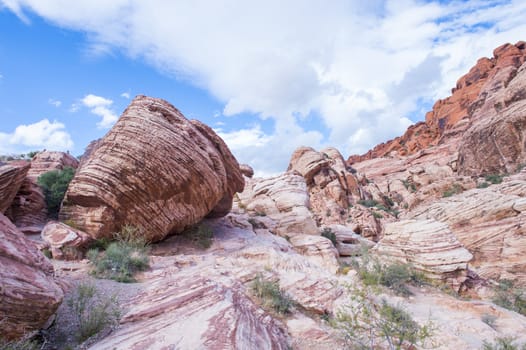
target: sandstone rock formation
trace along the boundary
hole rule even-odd
[[[253,168],[246,164],[240,164],[240,169],[242,174],[247,177],[250,178],[252,178],[254,174],[254,172]]]
[[[165,101],[138,95],[132,102],[111,130],[97,144],[91,152],[83,161],[68,189],[60,214],[60,218],[73,220],[78,227],[94,238],[109,237],[124,224],[131,224],[142,229],[148,240],[158,241],[170,234],[178,233],[207,216],[225,215],[230,209],[233,193],[242,191],[244,182],[237,162],[221,139],[208,127],[197,121],[189,121],[176,109]]]
[[[53,170],[62,170],[67,167],[75,168],[75,169],[79,166],[79,161],[74,157],[68,153],[63,152],[49,151],[43,151],[36,154],[31,161],[31,167],[28,173],[28,175],[31,179],[36,181],[40,175]]]
[[[448,224],[451,229],[466,248],[473,254],[474,258],[470,265],[480,276],[497,280],[502,279],[511,279],[523,285],[526,285],[526,262],[522,253],[526,247],[526,232],[523,224],[526,220],[526,173],[521,173],[499,185],[495,185],[482,189],[473,189],[454,196],[420,206],[408,213],[408,217],[419,219],[434,219]]]
[[[415,268],[424,272],[430,277],[446,281],[458,288],[465,279],[467,272],[468,263],[474,256],[463,246],[445,224],[432,220],[403,220],[398,222],[386,224],[384,236],[373,250],[384,258],[391,258],[406,263],[412,264]]]
[[[1,296],[0,309],[0,333],[4,338],[13,339],[23,336],[44,326],[53,315],[63,299],[63,292],[56,284],[53,277],[53,267],[47,259],[4,215],[0,214],[0,292]]]
[[[17,192],[21,185],[30,167],[30,164],[26,162],[12,162],[8,164],[0,164],[0,214],[3,214],[8,209],[15,197]]]
[[[465,75],[459,79],[450,97],[436,102],[432,110],[426,114],[425,121],[411,126],[404,135],[377,146],[362,156],[355,155],[348,158],[348,163],[352,164],[369,159],[388,156],[394,153],[401,155],[410,155],[437,145],[445,143],[457,143],[468,128],[473,128],[465,142],[463,149],[464,155],[460,157],[466,172],[479,161],[483,161],[485,157],[491,158],[490,162],[506,163],[509,167],[513,161],[510,157],[519,154],[517,150],[510,149],[504,154],[505,159],[500,159],[494,154],[505,144],[510,145],[520,137],[520,125],[513,126],[507,125],[501,121],[497,133],[491,134],[491,125],[502,119],[497,115],[504,110],[504,114],[510,115],[520,110],[524,97],[519,86],[523,84],[524,79],[514,79],[516,74],[524,69],[520,68],[526,60],[526,44],[521,41],[514,45],[506,44],[494,50],[494,58],[481,58],[474,67]],[[506,135],[503,141],[491,146],[491,142],[479,151],[470,147],[487,138],[480,138],[484,133],[482,129],[486,130],[486,136],[491,136],[489,140],[497,141],[498,136]],[[493,93],[500,89],[507,91],[508,85],[512,80],[516,81],[517,86],[510,89],[507,96],[492,97]],[[470,169],[470,174],[477,169],[481,171],[491,171],[497,169],[489,167],[489,161],[486,166]],[[484,122],[480,127],[475,127],[474,122],[485,118],[496,119],[492,122]],[[521,119],[520,112],[517,119]]]
[[[79,230],[73,228],[63,223],[55,221],[49,221],[42,230],[41,234],[43,241],[49,244],[51,253],[54,259],[67,260],[81,259],[83,256],[83,252],[92,240],[89,235]]]
[[[290,242],[295,249],[301,254],[305,256],[310,260],[326,268],[332,273],[336,273],[339,268],[338,259],[338,252],[331,241],[324,237],[316,235],[297,235],[290,238]]]
[[[284,237],[291,237],[301,234],[320,234],[309,208],[309,197],[305,181],[302,176],[289,172],[281,175],[264,179],[252,179],[248,181],[243,192],[238,194],[238,207],[244,209],[250,213],[260,217],[264,216],[269,218],[276,223],[269,222],[270,227],[277,234]]]

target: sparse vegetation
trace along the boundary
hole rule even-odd
[[[404,264],[397,262],[389,265],[380,263],[378,259],[370,259],[366,253],[362,258],[362,262],[360,264],[356,259],[353,263],[353,265],[364,285],[371,286],[381,285],[387,287],[397,294],[404,296],[412,295],[411,291],[408,289],[407,284],[415,284],[419,285],[427,283],[427,279],[423,273],[415,270],[408,264]]]
[[[493,343],[486,341],[483,342],[483,350],[526,350],[526,344],[523,344],[519,345],[515,343],[515,338],[508,336],[504,337],[497,337]]]
[[[96,334],[106,327],[116,324],[120,317],[120,311],[115,297],[104,297],[98,293],[97,289],[93,284],[85,283],[79,284],[72,297],[67,300],[67,304],[75,318],[77,329],[77,338],[80,343]]]
[[[494,174],[489,174],[485,176],[485,180],[490,183],[493,184],[498,184],[502,183],[504,175]]]
[[[285,294],[280,288],[278,282],[265,280],[259,273],[256,278],[252,284],[252,289],[255,295],[263,301],[264,306],[269,307],[280,314],[285,314],[290,313],[290,311],[293,306],[293,302],[288,295]]]
[[[377,201],[373,199],[369,199],[367,200],[359,200],[358,203],[359,204],[369,208],[372,207],[377,206],[379,204],[378,201]]]
[[[201,224],[196,225],[185,230],[182,234],[185,237],[189,240],[195,245],[201,249],[206,249],[210,248],[213,242],[213,232],[211,228],[207,225],[203,223],[199,223]]]
[[[62,170],[55,170],[42,174],[37,181],[44,193],[49,216],[57,219],[60,206],[70,182],[74,176],[75,170],[70,167],[66,167]]]
[[[515,286],[513,281],[504,279],[500,281],[499,280],[499,284],[495,291],[493,302],[498,305],[507,309],[514,311],[523,315],[526,315],[526,295],[523,289]]]
[[[93,248],[88,251],[88,258],[92,263],[94,268],[92,272],[96,277],[116,280],[119,282],[135,282],[134,276],[135,272],[144,270],[148,268],[149,264],[148,252],[149,248],[139,229],[129,225],[124,225],[120,232],[114,235],[116,241],[109,244],[103,252],[97,248]]]
[[[450,197],[456,194],[463,192],[463,189],[461,185],[456,183],[443,192],[443,197]]]
[[[417,191],[417,187],[416,187],[415,183],[412,182],[406,179],[404,180],[402,180],[402,182],[405,188],[409,191],[413,193]]]
[[[372,211],[372,213],[373,217],[377,219],[381,219],[385,217],[380,213],[375,211]]]
[[[346,345],[352,349],[372,349],[384,348],[393,349],[412,348],[416,345],[421,345],[432,336],[433,326],[430,321],[422,327],[412,319],[411,315],[404,310],[400,305],[396,306],[390,305],[384,299],[379,304],[374,299],[369,288],[359,289],[350,289],[351,295],[351,303],[345,308],[338,313],[332,324],[342,331]]]
[[[490,186],[490,183],[489,183],[485,181],[482,182],[478,184],[477,183],[477,188],[481,189],[482,188],[486,188]]]
[[[327,227],[326,227],[322,230],[321,235],[322,236],[328,238],[332,243],[335,247],[336,247],[338,243],[337,240],[336,235],[332,230],[331,228]]]

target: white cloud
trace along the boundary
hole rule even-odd
[[[47,118],[35,123],[26,125],[20,125],[11,133],[6,133],[0,132],[0,154],[24,153],[30,151],[44,149],[62,151],[72,150],[74,144],[69,134],[66,130],[64,124],[57,121],[50,122]]]
[[[48,101],[48,103],[58,108],[59,107],[63,104],[62,103],[60,100],[56,100],[51,98]]]
[[[120,94],[120,96],[126,99],[130,99],[131,95],[130,97],[130,93],[126,92],[124,92]]]
[[[429,101],[447,96],[458,78],[473,65],[478,57],[491,55],[492,49],[506,42],[515,42],[523,38],[526,31],[526,2],[519,0],[482,0],[445,2],[412,0],[384,1],[336,0],[329,2],[322,0],[263,1],[259,2],[228,0],[218,2],[199,0],[193,2],[153,0],[147,2],[136,0],[78,0],[70,7],[66,0],[3,0],[4,4],[20,16],[29,9],[59,26],[88,32],[88,46],[98,53],[120,49],[130,56],[143,58],[163,72],[188,80],[193,84],[205,89],[224,103],[223,115],[228,116],[247,111],[275,121],[276,127],[264,149],[250,144],[235,144],[235,153],[242,162],[258,161],[264,152],[274,156],[260,162],[262,169],[276,168],[275,164],[284,164],[290,155],[273,149],[283,144],[293,147],[303,144],[314,146],[321,143],[320,133],[307,132],[304,115],[317,112],[330,133],[324,142],[338,147],[345,155],[363,151],[379,142],[400,134],[409,123],[408,114],[420,110],[419,101]],[[111,103],[91,108],[109,124],[116,119],[109,108]],[[237,142],[239,135],[228,133],[230,143]]]
[[[113,102],[112,100],[99,96],[91,94],[87,94],[81,101],[83,105],[89,108],[92,113],[103,118],[101,121],[96,124],[100,129],[109,128],[118,120],[118,116],[109,108],[112,106]]]

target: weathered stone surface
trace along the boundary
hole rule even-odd
[[[347,163],[351,164],[369,159],[387,156],[394,153],[401,155],[410,155],[445,142],[456,142],[473,122],[481,117],[486,118],[490,116],[486,114],[489,109],[507,107],[513,101],[525,99],[518,89],[515,94],[511,94],[503,102],[509,102],[499,105],[487,104],[487,107],[481,107],[488,96],[491,101],[493,92],[501,88],[505,89],[514,76],[518,69],[526,60],[526,48],[523,41],[514,45],[506,44],[494,50],[494,58],[481,58],[468,73],[459,79],[456,86],[452,91],[452,95],[444,100],[438,100],[431,111],[426,114],[426,120],[409,127],[404,135],[377,146],[365,154],[360,156],[356,155],[350,156]],[[473,157],[482,159],[487,149],[478,152],[475,149]],[[476,141],[477,132],[472,132],[472,143]],[[503,127],[508,132],[517,127]],[[470,151],[466,145],[466,158]],[[475,164],[470,159],[467,164]],[[508,134],[510,138],[517,136]],[[491,114],[496,114],[495,110]],[[495,151],[495,146],[491,151]]]
[[[338,243],[336,247],[340,256],[354,256],[362,254],[362,250],[365,248],[372,248],[375,244],[374,242],[360,235],[355,232],[349,227],[341,225],[331,225],[327,227],[335,234]]]
[[[83,252],[87,246],[92,240],[90,236],[83,232],[58,221],[51,221],[46,224],[41,233],[41,236],[44,241],[49,244],[53,258],[61,260],[73,260],[82,258]]]
[[[526,284],[526,262],[523,253],[526,248],[526,230],[523,225],[526,219],[526,214],[523,210],[526,185],[526,176],[522,174],[511,181],[507,181],[499,185],[494,185],[484,189],[473,189],[455,196],[417,207],[407,215],[418,219],[433,219],[447,223],[457,237],[474,256],[473,260],[470,264],[481,277],[496,279],[511,279],[522,284]]]
[[[28,177],[29,177],[36,182],[39,176],[47,172],[54,170],[62,170],[67,167],[70,167],[75,169],[79,166],[79,161],[74,157],[68,153],[63,152],[49,151],[43,151],[36,154],[31,161],[31,167],[28,173]]]
[[[0,214],[0,290],[1,294],[0,311],[0,334],[9,339],[17,338],[42,327],[54,314],[63,299],[63,292],[54,281],[53,274],[53,267],[47,259],[4,215]]]
[[[290,237],[300,234],[318,234],[319,231],[309,209],[309,197],[305,181],[302,176],[289,172],[278,176],[264,179],[255,179],[248,181],[243,192],[238,194],[239,201],[238,206],[243,208],[250,213],[260,216],[266,216],[276,222],[275,233],[284,237]]]
[[[26,162],[12,162],[8,164],[0,164],[0,214],[3,214],[8,209],[15,197],[30,167],[30,164]]]
[[[218,216],[226,214],[230,210],[233,193],[243,190],[244,181],[237,162],[221,139],[208,126],[196,121],[189,121],[176,109],[165,101],[138,95],[132,102],[114,126],[83,161],[68,189],[60,215],[61,219],[71,219],[81,229],[94,238],[110,237],[111,233],[119,230],[122,225],[129,224],[142,228],[149,240],[158,241],[170,234],[175,234],[196,223],[206,216]]]
[[[40,233],[47,219],[47,208],[43,192],[39,185],[37,185],[35,181],[29,177],[26,176],[10,207],[6,212],[6,214],[15,225],[23,232],[27,234],[36,234]]]
[[[290,238],[290,242],[295,249],[301,254],[305,256],[310,260],[326,268],[332,273],[336,273],[339,268],[337,257],[338,257],[338,252],[330,240],[324,237],[315,235],[297,235]]]
[[[383,237],[374,249],[380,256],[394,259],[406,263],[412,264],[415,268],[428,273],[431,277],[450,280],[457,286],[464,281],[468,263],[474,256],[464,247],[445,224],[432,220],[403,220],[399,222],[386,224]]]

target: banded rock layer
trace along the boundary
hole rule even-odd
[[[170,234],[182,232],[185,228],[198,222],[206,216],[223,216],[231,209],[233,193],[243,191],[244,181],[237,162],[224,143],[209,127],[197,121],[189,121],[174,107],[166,101],[139,95],[132,102],[111,130],[97,144],[80,166],[67,191],[60,214],[60,218],[73,220],[77,227],[94,238],[109,237],[124,224],[131,224],[141,229],[148,240],[157,242]]]

